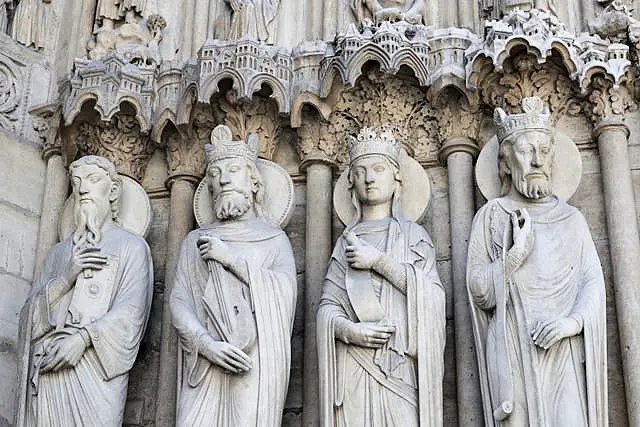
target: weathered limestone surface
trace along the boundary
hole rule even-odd
[[[175,365],[167,303],[176,248],[168,242],[193,229],[192,219],[177,215],[190,209],[190,191],[172,196],[172,190],[192,186],[203,175],[202,149],[215,125],[226,124],[238,140],[255,131],[261,138],[260,155],[284,167],[295,183],[296,203],[286,232],[291,242],[296,263],[297,301],[293,327],[290,379],[283,420],[286,426],[317,425],[317,394],[315,386],[315,314],[326,257],[344,228],[331,206],[330,193],[347,165],[346,140],[364,126],[387,126],[399,135],[407,152],[426,169],[431,185],[431,202],[422,224],[434,240],[438,270],[446,295],[446,337],[443,397],[444,425],[478,425],[481,401],[466,367],[474,350],[466,346],[472,329],[464,313],[460,260],[465,250],[466,219],[485,203],[468,169],[476,167],[472,154],[464,150],[448,154],[446,141],[466,137],[481,149],[496,133],[491,114],[496,106],[517,114],[522,97],[539,96],[550,105],[554,126],[575,141],[582,158],[582,180],[570,203],[584,214],[602,264],[606,291],[609,420],[612,426],[636,425],[640,415],[640,388],[636,384],[634,345],[640,344],[640,334],[632,327],[635,317],[632,294],[640,289],[626,284],[636,263],[624,263],[619,239],[621,218],[608,204],[605,170],[611,170],[602,157],[610,147],[593,129],[615,116],[629,129],[628,139],[617,138],[617,156],[629,162],[617,172],[629,171],[625,224],[640,217],[640,112],[637,108],[640,41],[640,0],[401,0],[278,0],[253,0],[247,3],[269,6],[268,14],[253,22],[250,13],[234,13],[232,0],[138,1],[89,0],[0,2],[0,27],[6,5],[7,29],[0,33],[0,335],[0,384],[10,384],[0,391],[0,426],[11,425],[16,412],[17,374],[21,359],[16,316],[37,274],[38,262],[57,237],[57,210],[69,187],[61,171],[81,154],[102,154],[114,160],[119,169],[139,181],[151,198],[153,221],[147,238],[154,262],[154,295],[149,324],[130,378],[124,424],[132,426],[173,426],[173,405],[159,402],[176,394],[170,367]],[[12,38],[19,3],[21,11],[32,7],[39,12],[21,26],[33,35]],[[55,110],[60,114],[44,127],[40,119]],[[97,5],[113,8],[96,17]],[[234,14],[248,19],[231,25]],[[242,35],[231,32],[231,26],[246,29]],[[376,18],[377,3],[386,10]],[[266,32],[254,25],[266,21]]]

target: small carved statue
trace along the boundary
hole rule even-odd
[[[535,9],[547,12],[557,17],[558,11],[558,7],[557,0],[482,0],[482,8],[486,17],[494,19],[499,19],[503,16],[516,9],[519,9],[525,11],[530,11],[531,9]]]
[[[47,32],[49,28],[48,15],[48,4],[52,0],[21,0],[16,7],[13,19],[12,31],[11,35],[14,40],[25,46],[34,48],[39,51],[44,48],[47,37]]]
[[[14,4],[14,0],[0,0],[0,32],[6,35],[7,31],[9,22],[9,9],[12,9]]]
[[[71,163],[69,170],[73,190],[75,231],[51,250],[47,257],[29,302],[31,309],[30,392],[28,397],[26,426],[122,426],[129,371],[133,366],[145,328],[151,304],[153,277],[152,262],[149,248],[143,238],[123,229],[119,224],[121,180],[113,163],[99,156],[85,156]]]
[[[228,32],[227,39],[232,40],[236,40],[248,36],[260,42],[265,42],[269,41],[270,33],[270,25],[277,13],[279,4],[279,0],[223,0],[226,4],[226,16]]]
[[[287,391],[291,353],[290,343],[297,291],[295,263],[289,240],[283,231],[268,221],[265,203],[265,182],[258,166],[258,136],[252,133],[246,141],[233,141],[230,129],[221,124],[211,132],[211,144],[205,146],[208,163],[206,176],[216,218],[214,222],[189,233],[182,244],[170,301],[172,320],[180,337],[183,359],[176,426],[280,426]]]
[[[353,219],[337,242],[328,267],[317,316],[317,326],[320,386],[320,425],[324,427],[359,425],[368,426],[442,426],[442,388],[444,364],[445,326],[445,293],[437,272],[434,245],[423,227],[405,218],[401,206],[402,192],[421,187],[421,183],[404,182],[400,162],[401,146],[390,132],[363,128],[357,138],[351,138],[349,149],[348,185],[355,211]]]
[[[358,22],[362,23],[367,19],[371,19],[377,24],[383,21],[388,21],[392,22],[405,21],[411,24],[426,24],[426,15],[425,0],[351,0],[351,6]]]
[[[498,158],[503,196],[492,200],[481,208],[474,219],[468,254],[467,283],[471,305],[485,416],[486,426],[607,426],[607,367],[605,317],[605,287],[600,262],[585,219],[578,210],[554,196],[551,184],[552,173],[558,173],[554,161],[557,137],[552,131],[549,110],[538,97],[522,99],[523,114],[507,115],[500,107],[495,111],[499,148]]]

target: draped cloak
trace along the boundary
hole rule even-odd
[[[263,218],[249,220],[217,223],[203,227],[188,234],[182,245],[170,302],[173,323],[178,331],[183,352],[177,420],[177,426],[266,426],[280,426],[287,392],[291,354],[291,338],[297,290],[295,264],[289,240],[281,229],[269,225]],[[211,294],[208,286],[245,286],[246,297],[251,307],[258,341],[243,351],[252,359],[252,367],[247,373],[239,375],[228,373],[202,356],[199,350],[200,338],[207,333],[216,341],[224,341],[213,326],[215,322],[207,308],[207,300]],[[248,287],[233,274],[221,267],[218,275],[211,275],[207,265],[200,255],[197,243],[199,237],[205,234],[215,236],[227,244],[232,252],[245,259],[249,277]]]
[[[320,423],[321,427],[340,426],[411,426],[442,426],[442,394],[445,335],[445,294],[436,269],[433,243],[424,229],[415,223],[401,219],[360,222],[351,230],[360,238],[376,246],[396,261],[402,263],[406,273],[406,294],[402,293],[383,277],[373,272],[353,269],[348,265],[345,255],[346,240],[341,236],[338,240],[330,261],[317,316],[317,327],[320,386]],[[395,325],[396,331],[380,350],[342,343],[335,335],[335,323],[345,318],[353,322],[377,320],[370,317],[372,312],[378,311],[382,316],[381,323]]]
[[[72,252],[71,236],[53,247],[47,257],[29,303],[32,308],[30,370],[30,390],[27,407],[27,426],[66,427],[74,425],[116,427],[122,425],[127,392],[128,373],[134,364],[145,329],[151,304],[153,280],[152,262],[149,248],[144,239],[116,226],[103,232],[102,239],[95,245],[110,259],[103,275],[94,271],[94,279],[87,281],[90,298],[78,291],[86,281],[79,277],[75,286],[64,295],[57,295],[54,290],[58,286]],[[78,331],[82,327],[88,331],[92,343],[75,367],[43,374],[39,372],[39,360],[50,344]]]
[[[608,426],[607,411],[605,293],[601,266],[585,219],[577,209],[554,197],[548,202],[515,202],[507,196],[489,201],[477,214],[474,220],[468,255],[467,282],[471,307],[486,425],[552,427],[590,426],[603,427]],[[511,278],[505,278],[503,258],[512,243],[512,229],[509,213],[524,207],[529,211],[533,222],[534,243],[531,253]],[[578,335],[562,339],[545,351],[533,343],[531,332],[538,321],[550,320],[568,316],[583,320],[583,330]],[[494,420],[493,411],[505,401],[512,402],[513,412],[501,422]]]

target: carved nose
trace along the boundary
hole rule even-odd
[[[365,182],[367,183],[371,183],[375,181],[375,174],[372,172],[367,172],[365,176]]]
[[[531,162],[532,166],[537,167],[543,166],[542,165],[542,159],[540,154],[538,151],[534,151]]]

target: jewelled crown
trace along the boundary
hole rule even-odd
[[[505,139],[513,134],[528,130],[534,130],[547,133],[551,133],[552,128],[551,123],[551,118],[548,106],[538,97],[526,97],[521,100],[521,104],[523,113],[508,115],[502,108],[496,108],[494,114],[494,121],[497,127],[497,136],[500,143]]]
[[[378,154],[385,155],[398,165],[399,160],[401,145],[395,138],[391,132],[387,130],[383,130],[378,134],[374,128],[363,127],[357,137],[349,136],[349,142],[348,147],[350,163],[353,163],[356,159],[365,155]]]
[[[211,132],[211,144],[205,144],[204,148],[208,163],[227,158],[242,157],[254,163],[256,162],[259,148],[259,138],[257,134],[253,133],[248,136],[246,143],[242,140],[233,140],[231,131],[227,126],[219,125]]]

